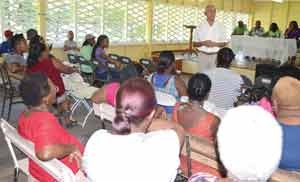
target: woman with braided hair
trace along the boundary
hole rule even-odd
[[[173,113],[173,121],[178,123],[189,133],[194,136],[198,136],[206,139],[211,142],[214,142],[216,133],[219,123],[219,118],[213,114],[206,110],[206,103],[211,87],[211,82],[207,75],[203,74],[196,74],[188,81],[188,87],[187,91],[189,96],[189,101],[184,103],[178,103],[175,107]],[[209,173],[219,177],[219,173],[215,170],[196,161],[192,161],[192,172],[200,172],[198,171]],[[187,174],[186,157],[181,155],[181,168],[185,174]]]

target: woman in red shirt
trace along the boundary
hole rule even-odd
[[[57,97],[56,103],[58,104],[58,108],[59,112],[61,112],[64,117],[66,126],[71,126],[72,122],[69,117],[70,109],[70,103],[65,94],[65,89],[64,84],[62,78],[60,74],[63,73],[70,74],[75,72],[76,70],[70,67],[68,67],[64,65],[54,57],[49,55],[49,52],[47,46],[39,41],[35,41],[37,42],[31,42],[29,50],[28,63],[27,72],[31,73],[32,72],[41,72],[47,75],[47,76],[54,84],[58,88]]]
[[[21,96],[27,108],[20,116],[18,122],[18,131],[20,135],[34,143],[36,157],[43,161],[48,161],[56,158],[58,159],[72,170],[75,174],[79,171],[81,158],[84,149],[82,144],[73,136],[66,131],[59,123],[56,117],[49,112],[49,107],[55,102],[57,89],[50,79],[48,79],[46,75],[42,73],[30,73],[21,81],[20,88]],[[30,159],[29,166],[30,174],[39,181],[43,181],[51,182],[56,180],[34,162]]]

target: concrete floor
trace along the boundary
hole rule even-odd
[[[2,131],[0,133],[0,182],[4,182],[13,181],[13,176],[14,172],[13,167],[13,163],[11,155],[10,155],[8,147],[4,139]],[[102,124],[100,120],[93,115],[92,114],[89,118],[87,123],[83,129],[81,126],[77,126],[73,128],[67,130],[69,131],[76,136],[89,136],[95,131],[101,128]],[[17,120],[19,115],[25,108],[26,107],[22,104],[18,104],[20,105],[13,105],[12,110],[11,118],[9,122],[11,124],[15,127],[17,127]],[[74,114],[74,118],[78,121],[83,121],[83,116],[86,112],[86,110],[82,107],[77,110],[76,110]],[[21,174],[19,178],[19,182],[25,182],[27,177],[23,174]],[[0,91],[0,108],[2,108],[2,99],[3,101],[2,95],[3,91],[1,89]],[[16,152],[18,156],[18,157],[23,158],[24,156],[21,152],[17,151]]]

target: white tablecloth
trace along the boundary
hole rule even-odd
[[[241,53],[245,56],[247,56],[266,59],[270,59],[279,60],[283,63],[287,61],[289,57],[295,56],[297,52],[297,48],[296,41],[295,39],[270,38],[261,37],[239,36],[232,36],[230,46],[236,55]]]

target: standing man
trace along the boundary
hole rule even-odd
[[[199,53],[198,53],[200,69],[198,70],[201,72],[205,70],[215,68],[216,66],[216,60],[217,54],[220,48],[224,47],[228,44],[228,40],[225,31],[225,27],[221,24],[220,23],[215,21],[216,13],[216,9],[214,5],[208,5],[205,9],[205,14],[207,18],[208,19],[204,22],[197,28],[195,37],[194,46],[198,48]]]
[[[79,52],[79,49],[77,48],[77,44],[74,40],[74,35],[73,31],[68,31],[68,36],[67,34],[68,40],[67,39],[64,43],[64,51],[68,54],[76,54],[76,56]]]

